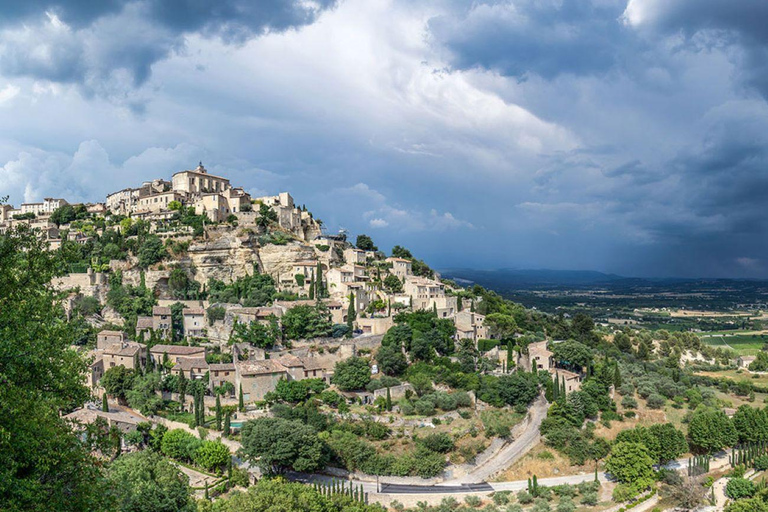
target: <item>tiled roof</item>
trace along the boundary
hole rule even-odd
[[[301,359],[294,355],[290,354],[285,354],[275,359],[279,362],[279,363],[287,367],[294,367],[303,366]]]
[[[254,361],[247,361],[238,363],[239,373],[242,375],[258,375],[280,373],[284,373],[288,370],[284,366],[275,360],[267,359],[268,360]]]
[[[157,306],[153,306],[153,311],[152,309],[153,316],[162,315],[171,315],[171,311],[170,307]]]
[[[166,353],[170,355],[191,355],[205,352],[205,347],[198,347],[175,345],[170,345],[160,344],[153,346],[150,350],[150,352],[155,353]]]
[[[141,316],[137,318],[136,330],[151,329],[153,326],[153,321],[152,317],[146,316]]]
[[[183,309],[183,314],[184,316],[193,315],[202,315],[206,314],[204,308],[198,307],[196,308],[187,308]]]
[[[213,364],[209,364],[209,370],[212,371],[234,371],[235,367],[234,363],[215,363]]]
[[[179,369],[183,371],[189,371],[193,369],[208,369],[209,367],[208,363],[206,362],[205,358],[182,358],[174,367],[174,369]]]

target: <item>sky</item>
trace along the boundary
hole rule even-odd
[[[100,0],[0,0],[0,194],[15,204],[53,196],[75,201],[103,201],[107,193],[203,164],[256,196],[288,191],[322,220],[328,232],[366,233],[386,252],[395,244],[403,245],[435,267],[591,269],[631,276],[768,277],[768,3],[764,0],[301,0]]]

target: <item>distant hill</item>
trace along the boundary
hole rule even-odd
[[[468,282],[475,283],[490,289],[529,288],[536,287],[566,287],[593,286],[603,284],[610,284],[629,279],[618,275],[586,270],[517,269],[478,270],[474,269],[446,269],[440,271],[442,277],[456,280],[464,285]]]

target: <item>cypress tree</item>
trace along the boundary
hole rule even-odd
[[[310,282],[309,293],[309,298],[310,300],[314,300],[315,296],[315,282],[313,281]]]
[[[216,429],[220,431],[222,427],[222,412],[220,398],[220,396],[217,392],[216,396],[215,413]]]
[[[354,326],[354,321],[356,320],[355,293],[350,293],[348,310],[347,314],[347,318],[348,336],[352,337],[353,330]]]
[[[471,299],[470,308],[470,312],[475,312],[475,308],[474,299],[475,298]]]
[[[205,496],[204,496],[206,501],[209,501],[209,498],[208,483],[206,479],[205,486]]]
[[[243,393],[242,384],[240,384],[239,389],[238,409],[240,412],[244,412],[245,410]]]
[[[617,389],[622,385],[622,381],[621,374],[618,364],[614,364],[614,376],[613,378],[614,388]]]
[[[231,432],[230,423],[230,418],[231,414],[228,410],[224,418],[224,423],[222,436],[225,437],[229,437],[229,436]]]
[[[433,314],[435,317],[436,319],[438,316],[437,307],[436,302],[433,302]]]
[[[195,426],[200,426],[200,408],[197,388],[195,387],[193,391],[193,400],[194,420]]]
[[[102,403],[102,411],[105,412],[109,412],[109,408],[108,401],[107,393],[106,392],[103,394]]]
[[[392,408],[392,402],[391,398],[390,387],[387,387],[386,400],[386,410],[391,412]]]
[[[318,261],[317,265],[316,278],[316,285],[317,287],[315,295],[318,300],[324,296],[324,289],[322,271],[322,264]]]
[[[182,370],[179,375],[178,382],[178,386],[179,400],[181,405],[183,411],[185,407],[185,396],[187,385],[186,378]]]

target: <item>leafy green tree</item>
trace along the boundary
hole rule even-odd
[[[51,213],[50,221],[54,223],[58,226],[62,224],[67,224],[75,220],[77,215],[73,206],[68,204],[67,205],[63,205],[58,208]]]
[[[280,418],[260,418],[245,423],[242,428],[241,436],[242,442],[242,453],[246,460],[261,467],[265,472],[279,474],[291,469],[302,472],[311,472],[324,468],[328,461],[328,455],[324,444],[318,437],[315,429],[296,420],[287,420]]]
[[[764,441],[768,439],[768,414],[765,409],[761,409],[753,408],[747,405],[742,405],[737,410],[732,419],[735,428],[738,434],[739,442],[746,443]]]
[[[330,319],[330,315],[326,306],[322,302],[315,305],[301,305],[295,306],[287,311],[281,319],[285,337],[290,340],[307,339],[318,337],[325,337],[331,334],[333,325]]]
[[[403,285],[400,279],[396,275],[392,274],[389,274],[384,278],[383,283],[384,287],[391,293],[401,293],[403,290]]]
[[[277,319],[273,314],[268,316],[266,325],[258,321],[251,322],[247,324],[243,323],[235,323],[231,337],[233,342],[242,343],[248,343],[256,347],[267,349],[272,348],[280,338],[281,334]]]
[[[125,396],[128,403],[132,408],[137,409],[144,415],[150,415],[154,414],[161,408],[163,403],[162,398],[155,392],[160,389],[161,385],[160,373],[155,372],[150,372],[143,375],[137,373],[132,381],[131,388],[125,392]]]
[[[689,424],[688,433],[689,443],[695,448],[701,451],[711,453],[736,444],[738,440],[738,435],[731,419],[726,416],[724,412],[718,410],[716,411],[705,411],[694,414]]]
[[[193,512],[197,509],[192,499],[187,477],[172,464],[154,452],[140,451],[121,456],[110,465],[108,474],[117,508],[109,509],[124,512]]]
[[[162,453],[169,457],[179,460],[191,460],[195,452],[200,445],[200,441],[197,437],[182,429],[174,429],[166,432],[162,439],[161,447]]]
[[[654,480],[653,461],[647,449],[643,444],[627,442],[618,442],[612,447],[611,452],[606,461],[605,469],[621,483],[630,484],[637,490],[645,489],[651,485]]]
[[[126,398],[127,394],[132,388],[136,373],[133,369],[129,369],[122,365],[107,369],[100,380],[100,385],[104,388],[108,395],[115,397],[121,402],[126,403]]]
[[[278,216],[276,212],[270,207],[264,204],[260,204],[259,209],[259,216],[257,220],[257,224],[261,227],[265,229],[278,221]]]
[[[139,267],[145,269],[154,264],[166,258],[168,255],[167,251],[159,237],[155,235],[147,235],[140,246],[137,254]]]
[[[768,512],[768,504],[760,498],[752,498],[748,499],[744,499],[732,502],[725,508],[725,512]]]
[[[382,347],[392,345],[401,348],[405,348],[405,350],[410,350],[411,343],[413,338],[413,329],[407,324],[397,324],[388,329],[381,342]]]
[[[221,441],[217,441],[204,440],[200,445],[195,452],[193,458],[194,462],[205,469],[211,470],[222,471],[231,460],[231,455],[229,450]]]
[[[585,345],[576,341],[567,341],[560,343],[552,344],[551,349],[555,360],[563,366],[581,372],[583,367],[589,366],[592,361],[592,351]]]
[[[378,249],[374,244],[372,238],[364,234],[359,234],[356,239],[356,247],[361,250],[368,251],[377,251]]]
[[[186,272],[180,268],[174,268],[171,272],[168,282],[169,293],[173,299],[182,300],[189,300],[198,298],[200,290],[200,284],[190,279]]]
[[[71,425],[61,416],[86,402],[90,395],[83,378],[87,368],[85,360],[71,347],[74,339],[73,327],[65,321],[65,314],[58,295],[51,290],[50,282],[65,266],[58,253],[47,251],[34,232],[25,226],[6,231],[0,238],[0,509],[13,511],[84,510],[100,510],[105,497],[103,479],[87,447],[73,431]]]
[[[407,360],[400,347],[395,345],[382,345],[376,354],[376,360],[381,371],[386,375],[390,375],[394,376],[403,374],[408,367]]]
[[[505,339],[511,337],[516,332],[518,328],[514,318],[512,316],[500,313],[493,313],[486,316],[485,323],[490,329],[493,336],[499,339]]]
[[[371,379],[371,372],[369,364],[367,360],[359,357],[352,357],[346,360],[337,362],[334,368],[334,374],[332,378],[332,383],[339,387],[342,391],[347,391],[363,389]]]

